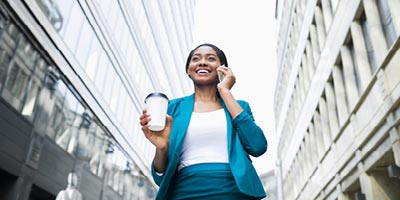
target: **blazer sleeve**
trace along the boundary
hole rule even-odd
[[[162,179],[164,175],[164,173],[158,173],[156,172],[154,167],[154,163],[152,161],[151,167],[151,171],[153,179],[158,186],[160,186]]]
[[[255,157],[260,156],[266,152],[268,144],[265,136],[262,130],[255,122],[252,113],[251,109],[248,103],[244,101],[238,101],[243,110],[241,113],[232,120],[232,124],[234,129],[237,133],[242,144],[246,152],[251,155]]]

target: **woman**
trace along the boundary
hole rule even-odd
[[[164,130],[157,132],[150,131],[147,124],[151,119],[145,108],[139,122],[147,139],[155,145],[156,151],[152,166],[152,174],[155,182],[160,186],[156,199],[260,199],[266,196],[260,180],[251,162],[249,155],[257,157],[263,154],[267,149],[267,142],[262,130],[255,123],[248,103],[244,101],[236,101],[230,90],[235,82],[235,77],[228,65],[224,52],[214,45],[206,43],[198,46],[190,52],[186,64],[186,71],[194,84],[194,94],[184,97],[172,100],[169,103],[166,119],[166,126]],[[218,73],[225,77],[219,82]]]

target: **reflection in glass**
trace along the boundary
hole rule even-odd
[[[45,15],[49,21],[54,27],[57,31],[59,31],[63,25],[63,17],[57,4],[54,0],[36,0],[37,3],[42,11]]]
[[[46,132],[53,140],[55,140],[57,135],[61,134],[66,128],[66,114],[63,109],[63,107],[64,97],[67,89],[65,84],[62,80],[58,80],[55,88],[54,89],[53,94],[51,100],[54,104],[50,118],[50,122]]]
[[[25,100],[25,104],[22,110],[22,114],[30,119],[32,119],[34,111],[34,107],[38,96],[41,85],[40,80],[36,77],[31,79],[31,83],[29,85],[28,92]]]
[[[82,114],[77,110],[80,110],[79,107],[82,107],[74,95],[70,90],[67,90],[63,106],[63,111],[66,115],[65,121],[62,123],[65,123],[65,130],[64,130],[56,136],[56,143],[69,153],[73,153],[74,147],[76,144],[76,138],[79,130],[77,130],[81,121],[80,115]]]
[[[9,24],[3,30],[0,25],[0,86],[1,98],[10,104],[27,119],[31,120],[36,132],[53,141],[72,156],[82,166],[84,170],[88,170],[102,179],[105,186],[122,195],[124,199],[148,199],[154,197],[155,190],[150,182],[141,172],[101,123],[83,102],[80,96],[52,63],[46,61],[46,57],[40,54],[30,40],[22,34],[16,26]],[[99,59],[99,54],[95,55],[93,59],[95,63],[91,66],[94,74],[97,69],[97,62],[102,60],[103,65],[102,78],[97,80],[103,82],[106,76],[108,81],[115,82],[116,74],[104,51],[103,58]],[[135,116],[139,113],[126,111],[126,109],[133,110],[133,105],[127,103],[129,99],[126,93],[120,102],[113,100],[114,110],[119,110],[121,119],[122,113],[122,108],[118,109],[119,103],[124,102],[124,116]],[[100,52],[100,45],[90,47],[96,52]],[[119,91],[124,87],[118,78]],[[139,126],[131,123],[126,123],[130,126]],[[110,90],[110,98],[113,91]]]
[[[66,27],[65,24],[67,24],[69,22],[69,18],[73,3],[77,3],[76,0],[53,0],[58,6],[60,8],[59,12],[63,19],[61,27],[58,31],[61,34],[59,35],[64,35]]]
[[[8,67],[8,63],[9,63],[11,59],[11,54],[2,46],[5,45],[1,39],[0,42],[0,92],[5,81]]]
[[[105,148],[108,144],[108,143],[105,132],[100,126],[95,126],[95,128],[89,138],[88,141],[91,145],[87,147],[90,147],[89,151],[91,155],[91,157],[89,161],[90,170],[95,174],[100,177],[104,176],[103,175],[103,169],[102,165],[104,161]]]
[[[85,16],[84,16],[78,3],[74,3],[69,17],[69,21],[67,25],[66,26],[65,35],[63,35],[63,38],[66,44],[72,52],[75,52],[78,44],[79,36],[80,38],[80,33],[82,29],[82,25],[85,20]]]
[[[89,50],[92,42],[94,38],[94,34],[92,28],[88,22],[88,21],[85,20],[83,23],[81,32],[79,38],[79,40],[77,48],[75,55],[77,59],[80,64],[80,66],[84,67],[85,66],[89,56]]]
[[[24,92],[28,84],[28,78],[29,80],[28,72],[18,63],[17,62],[13,62],[11,66],[10,72],[6,80],[5,84],[5,88],[4,88],[2,93],[2,97],[6,99],[15,109],[20,110],[21,105]]]
[[[88,76],[92,82],[94,82],[97,68],[97,66],[100,54],[100,51],[95,51],[91,53],[90,53],[85,69],[85,71]]]

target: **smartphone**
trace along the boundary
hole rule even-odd
[[[222,81],[224,78],[224,76],[222,72],[218,71],[217,70],[219,81],[219,82],[223,82]],[[224,66],[223,64],[222,66]]]

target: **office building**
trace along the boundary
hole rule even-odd
[[[157,91],[165,93],[170,99],[187,94],[191,89],[190,79],[185,75],[184,64],[193,40],[192,35],[194,0],[182,1],[100,0],[5,0],[0,3],[0,199],[55,199],[58,192],[66,187],[68,174],[73,171],[78,175],[78,188],[85,200],[94,199],[153,199],[157,188],[151,177],[150,167],[154,152],[154,146],[144,137],[139,124],[139,117],[144,107],[144,99],[150,92]]]
[[[277,60],[279,72],[274,103],[278,141],[278,182],[285,200],[296,199],[336,199],[340,200],[379,199],[398,199],[400,195],[400,125],[400,49],[400,1],[394,0],[277,0],[276,16],[278,23]]]
[[[272,170],[267,172],[259,175],[262,183],[264,187],[264,189],[267,195],[268,196],[263,199],[266,200],[274,200],[278,199],[277,186],[277,179],[274,170]]]

